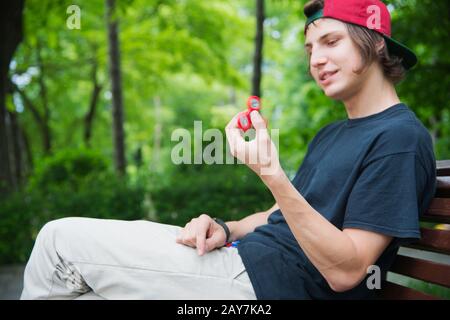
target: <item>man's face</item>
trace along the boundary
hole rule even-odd
[[[312,76],[328,97],[337,100],[346,100],[357,92],[363,86],[367,70],[360,74],[352,72],[361,68],[361,56],[356,46],[349,35],[345,24],[337,20],[333,19],[321,18],[310,24],[307,30],[305,42],[305,48],[310,60],[310,71]]]

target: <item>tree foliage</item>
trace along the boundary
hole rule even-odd
[[[0,246],[0,262],[24,260],[39,227],[50,219],[71,215],[126,219],[148,219],[181,225],[203,212],[226,219],[236,219],[271,206],[273,200],[266,187],[243,165],[175,165],[171,160],[171,150],[177,142],[170,140],[173,130],[185,127],[194,137],[194,121],[202,121],[203,134],[210,127],[221,130],[225,147],[224,127],[234,114],[246,108],[245,102],[252,89],[253,61],[256,30],[256,0],[117,0],[115,14],[120,21],[119,29],[127,173],[122,180],[113,175],[112,101],[108,63],[107,27],[103,0],[78,0],[73,2],[81,8],[81,29],[69,29],[66,23],[68,2],[59,0],[26,0],[24,12],[24,38],[13,58],[9,72],[13,90],[6,98],[7,109],[16,115],[22,133],[19,145],[24,153],[29,145],[29,156],[22,158],[28,179],[21,191],[0,202],[0,241],[2,245],[15,238],[14,246]],[[269,129],[279,129],[279,153],[283,167],[291,178],[301,163],[311,138],[326,124],[346,117],[344,106],[327,98],[308,74],[308,61],[303,49],[303,0],[266,0],[261,75],[262,113],[269,121]],[[395,0],[390,2],[393,19],[393,37],[405,43],[416,51],[420,62],[398,86],[399,95],[421,119],[434,138],[437,160],[450,158],[449,56],[449,2],[442,0]]]

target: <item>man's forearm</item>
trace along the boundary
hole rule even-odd
[[[341,276],[343,271],[352,273],[359,274],[359,267],[360,263],[357,259],[356,251],[352,241],[347,235],[337,228],[311,206],[295,188],[283,171],[270,177],[262,178],[271,191],[297,241],[310,260],[328,281],[332,284],[336,278]]]
[[[259,226],[267,223],[267,219],[272,211],[270,209],[267,211],[255,213],[242,219],[238,221],[230,221],[226,223],[230,230],[230,240],[235,241],[240,239],[250,232],[253,232],[255,228]]]

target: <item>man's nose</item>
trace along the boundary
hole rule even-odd
[[[312,53],[310,60],[310,63],[311,67],[316,68],[327,63],[328,62],[328,58],[324,55],[319,52],[315,53]]]

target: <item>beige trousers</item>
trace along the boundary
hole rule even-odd
[[[181,227],[146,221],[127,221],[84,218],[65,218],[48,222],[40,231],[25,270],[24,279],[24,288],[20,299],[202,299],[256,299],[254,291],[236,248],[222,248],[214,250],[202,256],[198,256],[197,251],[193,248],[176,243],[175,239]]]

